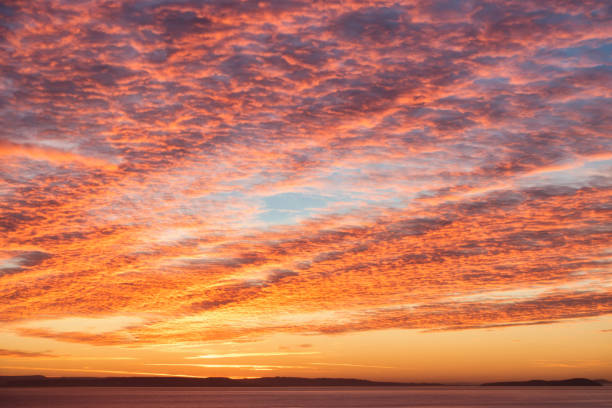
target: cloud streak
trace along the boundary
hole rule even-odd
[[[0,349],[0,358],[40,358],[59,357],[55,355],[47,352],[30,352],[15,350]]]
[[[319,352],[257,352],[253,353],[236,353],[214,354],[209,354],[196,356],[186,357],[186,359],[212,359],[233,358],[250,357],[273,356],[282,356],[305,355],[310,355],[319,354]]]

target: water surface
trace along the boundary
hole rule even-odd
[[[474,407],[552,407],[607,408],[612,407],[612,387],[460,387],[369,388],[357,387],[257,388],[137,388],[91,387],[0,388],[0,407],[22,408],[74,408],[78,407],[99,408],[105,407],[122,408],[273,408],[293,408],[396,407],[418,407],[441,408]]]

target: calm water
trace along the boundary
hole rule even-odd
[[[314,407],[318,408],[331,407],[335,408],[350,407],[436,407],[578,407],[582,408],[601,407],[612,408],[612,387],[491,388],[471,387],[370,388],[348,387],[328,388],[98,388],[77,387],[73,388],[0,388],[0,407],[57,408],[74,408],[78,407],[99,408],[103,407],[126,408],[197,408],[235,408]]]

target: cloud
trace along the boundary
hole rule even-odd
[[[604,366],[606,365],[603,361],[597,360],[584,360],[562,361],[538,360],[534,363],[539,366],[557,368],[584,368],[593,367]]]
[[[191,367],[214,368],[227,368],[246,369],[258,371],[269,371],[283,369],[308,368],[303,366],[272,365],[252,364],[184,364],[162,363],[150,363],[145,365],[156,366],[180,366]]]
[[[0,276],[13,274],[22,272],[38,265],[51,258],[54,255],[40,251],[26,251],[24,252],[10,253],[6,254],[13,257],[6,260],[4,264],[0,264]]]
[[[69,152],[47,147],[39,147],[29,144],[21,144],[0,140],[0,156],[23,156],[35,160],[44,160],[57,165],[66,165],[75,164],[85,166],[99,167],[110,171],[115,170],[117,166],[104,160],[93,157],[88,157]]]
[[[257,356],[281,356],[304,355],[308,355],[319,354],[319,352],[258,352],[254,353],[236,353],[214,354],[209,354],[196,356],[186,357],[186,359],[209,359],[232,358],[250,357]]]
[[[78,368],[59,368],[41,367],[19,366],[6,366],[3,368],[10,369],[36,371],[40,372],[42,370],[65,372],[77,373],[92,373],[117,374],[130,376],[151,376],[174,377],[200,378],[202,377],[185,374],[175,374],[167,373],[149,372],[135,371],[113,370]]]
[[[377,8],[365,8],[343,14],[333,23],[333,29],[342,37],[354,42],[359,42],[367,39],[376,42],[386,42],[392,40],[398,33],[400,29],[400,20],[403,13],[400,8],[388,7],[381,7]]]
[[[55,355],[47,352],[30,352],[15,350],[0,349],[0,358],[42,358],[59,357]]]
[[[212,21],[206,17],[199,17],[194,11],[167,10],[161,17],[162,24],[165,30],[165,34],[170,38],[179,38],[188,34],[192,35],[202,33],[209,31]]]
[[[397,367],[390,366],[370,365],[366,365],[347,363],[322,363],[324,362],[319,363],[315,362],[316,363],[309,363],[313,365],[329,366],[350,367],[371,368],[381,368],[388,369],[399,368]]]
[[[539,324],[609,314],[611,154],[609,113],[609,9],[605,2],[421,1],[412,4],[278,1],[261,3],[228,1],[71,2],[52,0],[39,9],[23,1],[0,8],[3,57],[0,87],[0,298],[0,319],[22,335],[94,344],[150,345],[178,341],[248,340],[275,333],[329,333],[380,329],[459,330]],[[100,333],[79,325],[60,331],[64,317],[103,320],[111,316],[137,316],[138,322]],[[522,293],[500,300],[500,293]]]

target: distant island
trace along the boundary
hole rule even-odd
[[[485,383],[481,386],[603,386],[600,382],[595,381],[584,378],[572,378],[574,379],[558,380],[535,380],[525,381],[503,382],[495,382]]]
[[[25,376],[0,376],[0,387],[336,387],[340,386],[351,387],[404,387],[427,386],[443,386],[448,384],[424,382],[390,382],[345,378],[313,378],[291,377],[268,377],[235,379],[224,377],[195,378],[191,377],[48,377],[41,375],[29,375]],[[480,384],[482,386],[600,386],[611,383],[606,380],[592,380],[584,378],[575,378],[563,380],[542,380],[491,382]]]
[[[47,377],[39,375],[31,376],[0,376],[0,387],[71,387],[75,386],[98,387],[319,387],[342,386],[369,387],[392,386],[396,387],[417,386],[438,386],[444,384],[430,383],[382,382],[357,379],[333,378],[270,377],[235,379],[223,377],[194,378],[188,377]]]

